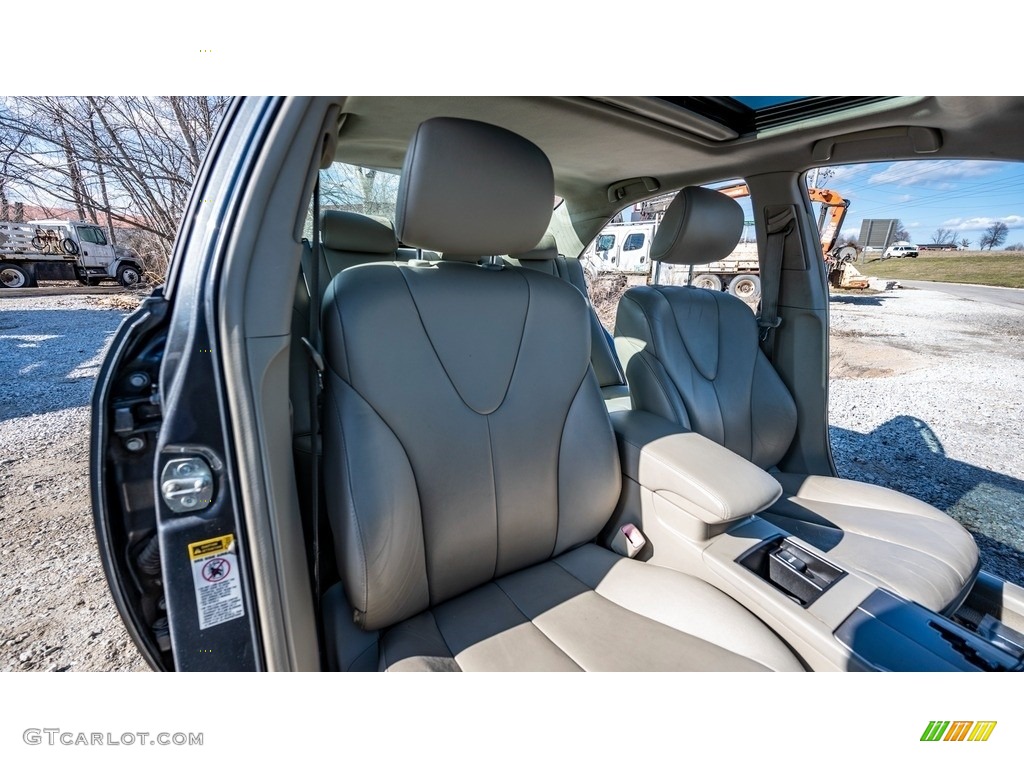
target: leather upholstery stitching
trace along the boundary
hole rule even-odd
[[[368,567],[366,557],[366,544],[359,521],[359,517],[356,507],[351,481],[353,477],[350,461],[340,415],[340,405],[335,390],[331,387],[331,398],[334,404],[334,411],[338,427],[342,456],[344,457],[346,472],[349,479],[345,486],[349,498],[350,516],[354,523],[359,540],[359,555],[363,573],[363,610],[364,616],[369,613],[369,586]],[[313,448],[315,452],[316,447],[314,438]],[[340,324],[340,308],[338,311]],[[337,376],[332,369],[331,374]]]
[[[586,670],[583,666],[539,627],[528,614],[523,611],[513,598],[501,585],[498,581],[494,581],[493,584],[499,588],[509,601],[516,611],[520,613],[555,649],[561,653],[581,670]]]
[[[433,622],[439,636],[448,652],[449,656],[461,672],[462,669],[457,660],[456,656],[452,650],[437,621],[436,616],[433,611],[427,611],[428,614]]]
[[[562,519],[561,508],[561,450],[570,414],[579,396],[588,373],[592,370],[592,366],[588,365],[578,385],[566,411],[561,430],[559,434],[559,440],[556,455],[556,517],[555,534],[550,552],[548,556],[548,561],[555,556],[555,551],[558,545]]]

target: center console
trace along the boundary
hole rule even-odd
[[[635,554],[644,560],[695,575],[733,597],[789,643],[811,669],[865,671],[1024,671],[1024,589],[982,574],[966,605],[951,619],[895,595],[858,573],[848,572],[824,552],[786,532],[756,514],[777,500],[782,490],[772,476],[699,435],[677,432],[677,427],[649,414],[636,411],[611,414],[619,442],[624,488],[610,531],[636,525],[648,540]]]

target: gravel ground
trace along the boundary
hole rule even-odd
[[[108,341],[126,313],[102,306],[102,300],[80,295],[0,299],[0,359],[2,363],[0,398],[0,670],[148,670],[125,631],[107,588],[93,533],[88,476],[89,404],[93,382]]]
[[[904,289],[871,295],[836,295],[831,300],[832,346],[830,401],[831,442],[837,467],[842,476],[890,487],[925,501],[949,513],[973,533],[981,548],[983,568],[1017,584],[1024,583],[1024,418],[1024,311],[955,297],[933,291]]]
[[[896,488],[949,512],[971,530],[981,544],[984,568],[1018,583],[1024,582],[1024,439],[1021,415],[1024,410],[1024,312],[929,292],[904,290],[872,295],[839,295],[832,299],[831,440],[841,475]],[[147,670],[125,631],[108,591],[96,550],[89,499],[88,470],[89,403],[93,381],[108,342],[127,309],[124,299],[76,295],[0,298],[0,518],[0,670]]]

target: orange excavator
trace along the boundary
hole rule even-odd
[[[850,202],[832,189],[808,188],[809,199],[814,203],[820,203],[821,207],[817,223],[823,256],[828,266],[830,284],[836,287],[851,288],[866,288],[868,283],[851,264],[857,257],[857,249],[852,246],[836,247],[836,243],[849,208]],[[734,199],[749,196],[749,189],[745,182],[716,190]]]

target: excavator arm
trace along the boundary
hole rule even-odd
[[[850,203],[837,192],[828,189],[808,188],[808,194],[811,201],[821,203],[822,207],[818,221],[818,227],[822,249],[823,257],[827,259],[834,247],[847,213]],[[749,196],[749,189],[745,182],[716,190],[734,199]]]

